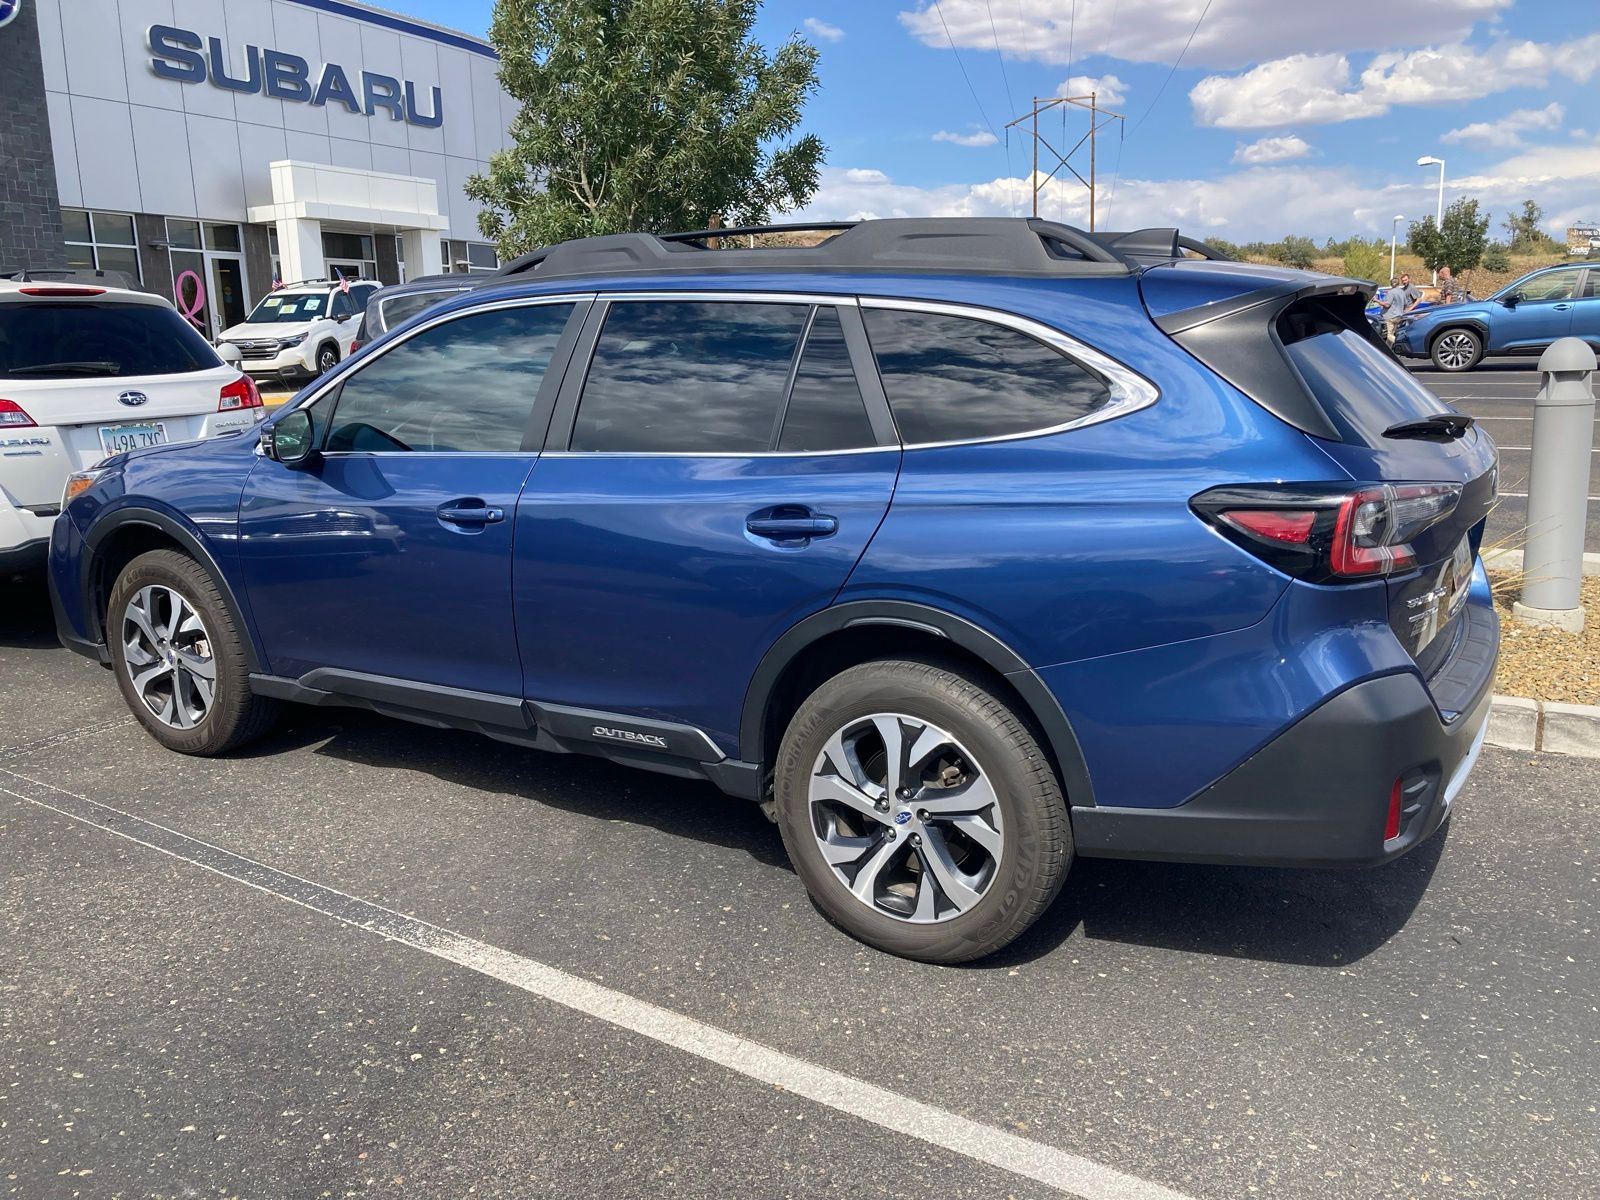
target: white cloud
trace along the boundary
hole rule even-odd
[[[1096,93],[1098,105],[1112,107],[1124,104],[1127,98],[1127,85],[1115,75],[1108,74],[1098,77],[1083,75],[1074,75],[1058,86],[1057,96],[1086,96]]]
[[[838,42],[846,36],[843,29],[823,21],[815,17],[808,17],[802,23],[805,29],[815,37],[821,40],[832,42]]]
[[[1264,128],[1293,123],[1323,124],[1385,114],[1395,105],[1430,104],[1471,100],[1516,87],[1544,86],[1552,74],[1563,74],[1579,83],[1586,83],[1600,67],[1600,33],[1562,43],[1500,42],[1481,50],[1458,44],[1406,52],[1387,52],[1375,56],[1353,85],[1349,60],[1342,54],[1293,55],[1267,62],[1236,75],[1212,75],[1201,80],[1189,93],[1198,124],[1228,128]]]
[[[965,134],[941,130],[933,135],[933,140],[937,142],[945,142],[966,147],[983,147],[995,145],[998,140],[995,135],[987,130],[979,130]]]
[[[1432,213],[1436,192],[1429,176],[1392,184],[1377,184],[1344,168],[1290,164],[1244,167],[1212,179],[1121,179],[1114,190],[1101,191],[1101,226],[1122,229],[1176,224],[1192,235],[1233,240],[1276,239],[1292,232],[1321,238],[1362,233],[1387,236],[1393,213]],[[801,215],[809,220],[918,216],[1027,215],[1028,178],[1003,178],[922,188],[898,183],[880,170],[823,168],[820,190]],[[1476,176],[1446,179],[1449,195],[1471,195],[1498,217],[1532,194],[1544,205],[1550,230],[1589,214],[1600,179],[1600,134],[1580,144],[1537,148],[1515,155]],[[1087,225],[1087,192],[1075,181],[1052,180],[1042,186],[1040,214],[1080,225]]]
[[[1292,135],[1265,137],[1248,144],[1239,144],[1233,156],[1232,162],[1250,165],[1257,165],[1289,161],[1308,157],[1312,151],[1310,145],[1299,136]]]
[[[1541,109],[1524,109],[1511,112],[1493,122],[1477,122],[1449,131],[1441,136],[1441,141],[1448,143],[1464,143],[1487,147],[1515,147],[1522,143],[1522,133],[1558,129],[1565,115],[1565,108],[1559,103],[1554,102]]]
[[[1402,46],[1450,43],[1465,38],[1477,22],[1496,19],[1514,0],[1363,0],[1285,5],[1282,0],[1214,0],[1200,21],[1206,0],[1128,0],[1067,3],[1063,0],[938,0],[916,0],[899,14],[902,24],[926,45],[947,49],[946,23],[957,47],[993,53],[997,43],[1011,57],[1064,64],[1100,55],[1136,62],[1171,63],[1181,52],[1189,65],[1229,70],[1314,47],[1329,53],[1380,51]]]

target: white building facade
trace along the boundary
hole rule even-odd
[[[497,260],[477,228],[478,209],[464,185],[507,140],[514,105],[498,85],[496,55],[483,40],[348,0],[28,0],[37,7],[38,37],[68,264],[131,271],[151,290],[174,297],[214,334],[238,319],[275,284],[345,275],[394,282],[447,270],[491,270]]]

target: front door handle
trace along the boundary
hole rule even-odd
[[[1555,311],[1564,311],[1570,308],[1570,303],[1563,302],[1555,305],[1554,307]]]
[[[503,508],[488,506],[479,501],[460,500],[441,506],[435,511],[439,521],[462,526],[479,526],[502,521],[506,518]]]
[[[834,535],[839,530],[837,517],[817,513],[805,506],[787,505],[759,510],[750,514],[746,522],[746,530],[754,536],[779,541],[806,540]]]

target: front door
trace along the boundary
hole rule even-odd
[[[211,280],[211,312],[215,328],[213,336],[219,335],[222,331],[245,322],[249,310],[246,295],[243,260],[238,258],[217,256],[208,256],[210,260]]]
[[[540,702],[695,726],[732,755],[746,686],[763,654],[790,625],[830,604],[886,513],[901,457],[884,407],[875,424],[853,367],[865,354],[854,308],[794,301],[615,299],[592,312],[558,405],[550,442],[518,505],[515,588],[526,697]],[[575,364],[589,362],[586,380]]]
[[[537,460],[532,431],[546,373],[576,304],[535,302],[475,311],[428,327],[373,356],[312,405],[319,455],[296,469],[262,457],[247,482],[241,504],[239,554],[248,597],[272,675],[296,679],[317,671],[364,675],[518,698],[522,681],[512,607],[512,540],[517,497]]]
[[[1567,334],[1571,327],[1574,295],[1581,271],[1573,268],[1548,272],[1534,277],[1519,287],[1516,303],[1494,321],[1496,344],[1491,349],[1520,350],[1536,350]]]

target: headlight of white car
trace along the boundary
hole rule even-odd
[[[306,340],[308,333],[303,333],[299,335],[279,339],[278,345],[282,348],[291,348],[299,345]]]

